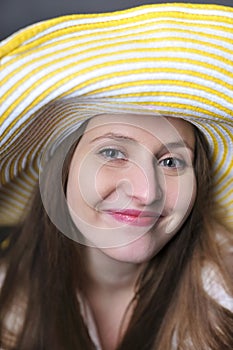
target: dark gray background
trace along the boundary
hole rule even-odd
[[[1,40],[17,30],[25,26],[33,23],[42,20],[65,14],[80,13],[85,13],[104,12],[118,10],[145,4],[151,4],[171,2],[184,2],[208,4],[216,4],[233,6],[233,0],[192,0],[188,1],[170,0],[166,1],[160,0],[117,0],[0,0],[0,40]]]

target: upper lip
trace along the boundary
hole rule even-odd
[[[153,211],[144,210],[130,209],[112,209],[110,210],[104,210],[107,212],[114,214],[118,214],[135,217],[152,217],[157,218],[161,216],[161,214]]]

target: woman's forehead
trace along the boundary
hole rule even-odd
[[[191,124],[180,118],[167,117],[150,115],[136,114],[102,114],[94,117],[88,123],[85,133],[90,139],[99,137],[113,133],[119,135],[131,137],[133,134],[137,138],[142,141],[146,138],[157,138],[161,140],[161,142],[177,142],[184,141],[192,147],[195,143],[194,128]]]

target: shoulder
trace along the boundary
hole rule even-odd
[[[206,264],[203,269],[202,272],[202,280],[204,289],[211,298],[212,298],[219,304],[225,308],[233,312],[233,297],[231,293],[228,289],[221,274],[217,269],[217,268],[209,264]]]

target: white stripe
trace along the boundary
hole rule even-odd
[[[52,32],[57,31],[61,29],[81,24],[85,24],[90,23],[90,24],[97,23],[105,21],[117,20],[129,18],[135,18],[135,22],[138,23],[135,17],[141,15],[149,13],[155,13],[172,11],[177,11],[180,13],[194,14],[198,16],[201,15],[205,15],[207,20],[198,20],[197,17],[193,20],[180,18],[184,22],[191,22],[207,24],[215,24],[209,18],[209,16],[222,16],[229,19],[233,18],[233,11],[224,11],[219,8],[214,9],[209,9],[208,6],[201,9],[198,5],[196,8],[192,7],[190,8],[181,6],[171,5],[172,6],[150,7],[149,6],[143,7],[139,7],[138,9],[131,12],[113,13],[108,16],[103,17],[101,14],[97,17],[88,18],[88,15],[82,18],[72,19],[74,20],[68,20],[69,15],[66,22],[64,17],[64,21],[46,29],[43,32],[36,35],[31,39],[26,42],[29,42],[41,37]],[[20,33],[21,33],[25,30],[23,28],[16,33],[11,36],[0,43],[0,47],[5,45]],[[169,16],[163,17],[157,19],[159,20],[163,19],[165,21],[172,20],[176,20],[173,17],[173,13]],[[36,30],[36,27],[42,23],[47,21],[40,22],[26,27]],[[233,27],[233,23],[224,23],[224,26],[231,28]],[[107,31],[110,27],[108,22],[108,26]],[[154,17],[153,21],[157,21]]]
[[[3,197],[4,202],[4,206],[5,207],[1,206],[0,211],[0,221],[4,226],[5,219],[8,224],[9,224],[9,220],[6,220],[6,218],[12,218],[13,222],[11,223],[14,223],[15,217],[15,213],[18,217],[18,215],[22,215],[23,210],[25,207],[27,200],[25,197],[24,204],[24,205],[21,204],[16,201],[12,202],[11,204],[7,204],[5,201],[5,198]],[[5,350],[4,348],[0,348],[0,350]],[[0,198],[1,200],[1,196]],[[3,221],[2,219],[3,217]],[[18,207],[20,208],[17,208]]]
[[[223,201],[229,201],[233,200],[233,189],[232,184],[233,186],[233,180],[231,184],[230,182],[229,184],[225,189],[220,191],[218,194],[215,194],[218,199],[223,199],[226,195],[226,199]],[[217,192],[218,188],[217,189],[216,187],[214,192]],[[224,183],[222,183],[221,186],[224,186]],[[232,191],[231,195],[230,196],[230,191]],[[233,176],[233,174],[230,175]]]
[[[232,110],[233,97],[231,103],[224,98],[218,96],[218,93],[221,88],[221,94],[225,93],[227,97],[231,94],[231,90],[227,89],[223,87],[219,88],[219,84],[215,84],[214,82],[204,80],[200,78],[184,75],[182,80],[182,74],[172,74],[172,79],[172,80],[176,80],[176,85],[169,85],[164,83],[152,85],[152,84],[147,86],[146,83],[143,87],[143,93],[148,91],[148,97],[152,100],[157,98],[155,97],[150,97],[150,92],[163,92],[180,93],[194,95],[195,97],[208,99],[212,105],[212,101],[213,102],[217,103],[223,107]],[[93,97],[96,96],[99,98],[109,97],[113,97],[119,94],[127,94],[140,93],[142,92],[142,88],[138,86],[131,86],[129,87],[121,87],[121,88],[108,91],[99,92],[92,94]],[[144,80],[150,80],[154,81],[162,79],[169,79],[171,75],[170,73],[158,73],[156,78],[150,76],[154,74],[144,74],[144,79],[141,75],[137,81]],[[183,81],[202,85],[200,87],[195,88],[184,86],[178,86],[179,80],[182,84]],[[107,86],[106,81],[100,83],[92,84],[92,88],[93,90]],[[83,94],[90,92],[90,87],[82,88]],[[215,91],[208,92],[204,90],[204,87],[209,88]],[[109,84],[114,84],[114,78],[108,80]],[[124,77],[118,80],[119,83],[124,83]],[[74,98],[76,93],[75,92],[69,96]],[[219,110],[220,114],[224,113],[220,108]],[[228,117],[228,112],[224,114]],[[165,97],[169,99],[171,97]]]
[[[192,38],[208,44],[208,38],[204,38],[200,36],[191,34],[189,32],[181,34],[174,40],[167,42],[167,35],[171,36],[172,33],[161,33],[155,38],[166,39],[165,42],[159,42],[155,44],[153,41],[154,37],[154,34],[147,34],[147,40],[151,38],[152,42],[137,43],[134,41],[138,39],[140,40],[145,37],[145,35],[137,37],[127,38],[121,38],[117,41],[115,36],[113,43],[108,39],[108,45],[117,44],[120,46],[99,48],[99,47],[103,46],[103,42],[98,37],[96,42],[93,38],[89,44],[86,40],[73,40],[67,43],[62,43],[49,48],[41,49],[20,59],[3,69],[1,73],[1,79],[2,79],[16,69],[31,61],[39,58],[39,62],[32,62],[31,68],[38,65],[44,64],[58,58],[62,58],[71,55],[75,55],[80,58],[91,57],[93,56],[95,51],[99,53],[104,53],[113,52],[130,48],[138,49],[153,48],[164,48],[169,46],[173,47],[177,46],[194,49],[203,49],[205,52],[208,45],[202,44],[194,44],[189,41]],[[233,49],[233,44],[212,38],[211,41],[212,42],[223,47],[224,57],[225,55],[231,59],[232,59],[232,55],[226,53],[225,52],[224,48]],[[222,50],[209,47],[208,52],[222,56]],[[53,54],[52,56],[43,59],[43,55]],[[85,52],[93,47],[94,50],[90,52]],[[79,45],[85,43],[85,46],[79,48]],[[23,69],[30,70],[30,65]],[[189,40],[184,43],[183,38]],[[130,40],[134,42],[133,44],[128,42]],[[59,52],[59,51],[65,49],[65,52]],[[76,45],[75,48],[71,46]],[[23,74],[23,70],[20,73]],[[2,61],[4,64],[4,59]]]
[[[54,91],[39,104],[34,107],[30,112],[25,114],[11,129],[8,135],[3,141],[3,143],[22,125],[27,119],[33,113],[47,102],[63,93],[74,86],[95,76],[96,71],[95,71],[79,78],[81,79],[77,83],[77,78],[75,78]],[[137,80],[152,80],[169,79],[183,82],[184,80],[190,82],[201,83],[202,86],[212,86],[217,91],[219,90],[214,82],[204,81],[196,77],[183,75],[182,74],[158,73],[149,73],[147,74],[143,73],[141,74],[133,75],[134,81],[136,76]],[[43,84],[47,87],[51,86],[68,74],[67,71],[50,79],[49,85],[47,81],[40,85],[36,91],[35,89],[28,99],[15,108],[17,109],[11,113],[17,115],[25,108],[32,103],[35,98],[40,95],[41,91],[43,91]],[[117,77],[117,80],[114,78],[102,81],[83,88],[69,95],[71,97],[76,97],[95,90],[95,88],[102,88],[111,84],[117,83],[124,83],[126,77]],[[6,102],[10,105],[13,103],[18,94],[22,92],[21,88],[17,93],[11,95]],[[137,88],[137,92],[149,92],[153,89],[151,85],[147,90],[144,85]],[[2,132],[8,127],[11,121],[10,117],[2,124]],[[232,108],[232,104],[219,98],[217,99],[227,107]],[[215,109],[215,113],[219,113],[228,118],[228,114],[220,110]],[[231,95],[231,91],[221,86],[221,91],[223,91],[230,96]],[[104,93],[105,96],[114,95],[117,93],[114,89],[114,92],[108,92]],[[128,64],[124,67],[120,67],[119,71],[125,70],[128,71]],[[148,99],[157,100],[157,97],[148,97]],[[197,95],[206,93],[200,90]],[[132,87],[127,90],[135,91],[136,90]],[[100,69],[104,75],[105,68]],[[100,93],[96,96],[101,97],[104,95]],[[169,86],[167,91],[173,90]],[[160,87],[161,91],[165,91],[164,88]],[[27,83],[31,84],[30,79]],[[135,65],[133,69],[136,69]],[[116,68],[114,72],[117,72]]]
[[[232,166],[233,154],[233,150],[231,150],[232,146],[232,141],[229,135],[227,135],[223,129],[221,127],[222,122],[218,124],[218,131],[216,131],[216,128],[210,124],[204,128],[204,134],[209,133],[210,136],[211,132],[214,135],[215,141],[218,140],[218,147],[216,147],[212,146],[215,148],[216,156],[216,161],[213,165],[213,169],[216,170],[221,162],[223,156],[227,151],[227,159],[220,168],[216,174],[215,178],[216,182],[222,174],[224,174],[229,167],[230,166]],[[224,139],[226,138],[228,142],[227,143],[228,145],[227,149],[223,148],[223,144],[221,144],[221,139],[220,134],[224,134],[222,135]],[[229,130],[229,132],[233,132],[233,127],[228,126]],[[214,140],[212,140],[213,145],[214,144]]]
[[[195,100],[195,105],[193,102],[192,96],[188,97],[184,97],[180,96],[181,97],[172,96],[166,97],[168,96],[156,96],[156,103],[160,103],[161,102],[165,103],[168,102],[172,104],[173,103],[183,104],[187,105],[186,110],[185,112],[190,111],[188,112],[193,113],[193,109],[191,107],[194,105],[195,108],[200,108],[205,109],[212,113],[218,114],[226,117],[229,115],[228,114],[214,106],[210,105],[209,104],[207,109],[206,103],[203,103],[200,101]],[[152,100],[151,96],[139,96],[141,97],[134,96],[130,97],[126,96],[123,96],[116,100],[120,100],[129,101],[133,103],[137,103],[140,99],[140,103],[147,102],[152,102]],[[158,108],[165,109],[167,109],[166,106],[162,107],[158,106]],[[99,97],[97,93],[95,96]],[[201,114],[201,111],[197,113]]]
[[[19,203],[20,206],[22,206],[22,202],[24,202],[25,198],[25,197],[22,192],[20,187],[18,186],[14,186],[14,190],[12,189],[6,189],[5,192],[1,193],[1,197],[5,198],[8,203],[12,203],[16,202]],[[25,194],[28,195],[28,193]],[[17,193],[16,191],[17,189]]]
[[[109,57],[106,51],[105,57],[99,57],[87,62],[80,63],[69,68],[58,74],[57,72],[57,77],[50,78],[47,83],[46,89],[52,84],[48,84],[52,80],[54,85],[54,81],[58,81],[68,75],[86,69],[95,65],[107,63],[114,59],[111,68],[111,72],[119,72],[119,70],[129,71],[129,66],[127,65],[114,63],[115,60],[124,60],[132,57],[132,53],[123,52],[119,54],[115,54],[114,57]],[[4,103],[1,108],[2,115],[16,99],[19,96],[41,78],[52,72],[53,72],[67,64],[72,64],[75,60],[75,56],[70,59],[64,60],[61,62],[56,63],[42,69],[40,61],[35,63],[30,67],[33,69],[41,67],[40,71],[33,75],[22,84],[18,90],[14,91]],[[164,53],[149,53],[148,62],[133,62],[131,64],[132,69],[143,69],[143,67],[150,68],[165,67],[174,67],[178,66],[173,62],[169,63],[169,58],[175,58],[199,60],[201,62],[207,60],[203,56],[196,54],[189,53],[184,55],[183,51],[178,52],[170,52],[169,54],[168,61],[160,62],[149,62],[151,59],[162,57]],[[24,75],[32,71],[27,67],[11,78],[9,85],[5,83],[5,88],[2,89],[2,93],[6,92],[8,86],[12,86],[22,79]],[[105,74],[109,74],[109,67],[106,67],[90,72],[91,76],[87,74],[82,77],[76,78],[82,81]],[[215,64],[219,68],[228,69],[230,74],[233,66],[210,57],[208,63],[213,66]],[[202,69],[203,74],[207,69],[198,67],[198,65],[181,63],[184,70],[186,65],[188,70],[194,68],[199,71]],[[229,74],[229,76],[223,75],[223,79],[227,81],[231,85],[233,80]],[[146,57],[145,53],[142,52],[135,54],[135,58],[141,58]],[[88,55],[80,55],[80,59],[89,57],[89,55],[93,57],[93,52]],[[209,70],[208,72],[215,76],[215,72]],[[109,50],[107,51],[110,53],[113,51]],[[220,75],[220,73],[216,73],[216,75]]]
[[[228,30],[228,28],[224,26],[218,28],[216,25],[213,29],[214,23],[211,28],[206,26],[199,27],[194,25],[190,30],[190,23],[184,24],[180,24],[176,18],[173,22],[177,22],[177,24],[173,23],[168,23],[166,20],[162,23],[155,23],[154,19],[151,20],[141,24],[140,26],[134,28],[130,28],[136,25],[136,23],[131,24],[123,27],[128,27],[123,30],[117,32],[112,29],[113,33],[110,33],[111,29],[107,28],[98,28],[90,30],[81,30],[77,27],[76,31],[58,36],[59,37],[51,38],[41,43],[39,47],[47,46],[48,44],[59,43],[66,40],[76,41],[78,44],[85,43],[85,44],[91,41],[102,41],[108,39],[109,41],[113,38],[116,42],[122,38],[123,39],[127,36],[130,38],[144,37],[148,36],[150,31],[154,31],[154,37],[158,38],[164,35],[163,31],[171,36],[173,34],[178,35],[176,34],[182,35],[180,31],[182,30],[190,34],[190,36],[194,36],[200,34],[200,38],[204,38],[203,32],[208,35],[209,33],[212,37],[211,40],[215,40],[214,38],[215,36],[218,41],[217,37],[222,38],[224,43],[228,43],[232,37],[232,32]],[[219,40],[220,45],[223,44]],[[209,22],[209,26],[211,25]],[[92,34],[96,34],[95,36]]]
[[[49,44],[58,43],[68,39],[73,40],[77,42],[77,44],[85,43],[85,44],[91,41],[96,42],[101,42],[107,39],[110,43],[111,41],[115,42],[123,40],[136,40],[142,38],[149,38],[157,39],[163,37],[170,36],[174,35],[178,40],[179,37],[190,38],[199,38],[201,42],[206,40],[209,44],[210,39],[206,39],[205,35],[210,33],[211,37],[211,42],[215,42],[221,46],[229,45],[232,46],[229,42],[233,35],[231,31],[227,31],[226,27],[220,28],[209,28],[205,26],[201,27],[194,27],[190,28],[190,22],[189,25],[171,24],[164,22],[163,24],[152,21],[148,24],[141,24],[144,28],[134,28],[120,32],[116,32],[110,33],[108,28],[103,31],[99,29],[85,31],[81,30],[77,27],[77,31],[59,36],[54,38],[49,39],[39,45],[40,49]],[[95,36],[92,34],[96,34]]]
[[[232,91],[219,84],[210,81],[193,76],[191,71],[189,75],[178,73],[132,73],[127,77],[119,76],[115,78],[99,81],[76,91],[73,95],[78,96],[93,91],[96,89],[111,85],[124,83],[127,78],[127,82],[133,79],[142,80],[163,80],[165,79],[191,82],[199,84],[205,87],[211,87],[217,91],[219,91],[219,85],[221,86],[221,91],[230,97]],[[33,91],[27,99],[28,100],[23,101],[23,106],[20,104],[13,113],[17,115],[23,110],[19,110],[20,105],[22,109],[26,107],[38,96],[44,91],[54,85],[61,80],[68,76],[76,73],[78,67],[71,67],[45,81]],[[63,93],[68,89],[89,80],[109,73],[109,68],[107,67],[100,68],[69,80],[69,87],[66,83],[52,93],[52,98],[56,97]],[[14,103],[14,102],[21,94],[32,86],[42,75],[39,73],[32,76],[4,101],[4,106],[2,106],[2,113]],[[201,71],[198,66],[187,64],[179,64],[167,62],[158,62],[156,68],[169,68],[173,69],[177,68],[190,69],[194,70],[194,68],[201,73],[205,73],[205,70]],[[128,64],[121,64],[111,68],[111,73],[115,72],[116,74],[124,71],[128,72],[129,68]],[[131,70],[142,69],[142,63],[131,63]],[[55,69],[59,68],[58,67],[49,67],[43,70],[44,75],[48,74]],[[8,119],[2,124],[2,133],[11,121]],[[79,66],[80,70],[87,69],[88,65],[84,64]],[[106,94],[115,95],[115,90],[106,92]],[[228,77],[228,84],[233,84],[232,78]],[[99,59],[94,63],[99,64],[105,63]],[[142,86],[137,88],[139,93],[140,92],[144,91]],[[225,101],[224,104],[232,108],[232,105]],[[212,74],[216,73],[209,70],[208,73]],[[145,61],[145,68],[149,67],[149,63],[147,66]],[[20,120],[24,123],[25,117]],[[223,81],[225,76],[221,77]],[[130,88],[134,91],[134,87]]]
[[[69,39],[77,42],[78,45],[83,43],[87,44],[89,42],[96,42],[106,40],[111,41],[112,38],[114,41],[118,41],[117,38],[123,40],[127,40],[150,36],[154,38],[158,38],[162,37],[166,35],[166,33],[170,36],[174,33],[175,35],[182,36],[181,30],[194,37],[199,36],[198,33],[203,34],[203,30],[207,34],[211,34],[212,36],[221,37],[224,43],[224,46],[229,44],[230,45],[229,41],[233,34],[225,28],[215,28],[215,29],[206,27],[206,25],[202,27],[194,27],[190,30],[190,24],[189,22],[185,25],[169,23],[165,20],[164,23],[155,23],[154,18],[144,23],[138,23],[139,28],[130,28],[136,25],[135,23],[125,26],[119,26],[118,28],[126,30],[119,32],[114,31],[114,28],[100,28],[89,30],[81,30],[77,26],[77,30],[71,33],[61,35],[55,38],[47,40],[44,43],[42,42],[39,47],[42,48],[49,44],[58,43],[64,40],[68,40]],[[220,39],[214,38],[210,39],[221,45],[223,44]],[[205,40],[204,35],[200,35],[200,40]],[[155,32],[153,34],[149,34],[150,30]],[[179,20],[174,19],[174,23]],[[112,29],[114,33],[109,33]],[[165,31],[165,33],[159,31]],[[96,33],[96,36],[92,35]],[[124,29],[127,27],[128,29]]]
[[[117,15],[114,12],[108,16],[103,17],[103,16],[88,18],[88,16],[71,20],[66,21],[58,24],[46,29],[41,33],[37,35],[32,39],[26,42],[30,42],[43,36],[53,32],[58,31],[65,28],[69,28],[73,26],[78,26],[82,24],[94,24],[112,21],[119,21],[122,19],[135,18],[135,23],[142,26],[147,19],[146,17],[145,20],[137,20],[136,16],[144,15],[148,16],[148,13],[158,13],[172,11],[178,11],[181,15],[182,11],[185,14],[194,14],[198,16],[203,15],[208,16],[205,20],[197,20],[197,18],[191,19],[185,19],[181,18],[180,20],[185,22],[206,23],[210,23],[215,24],[208,17],[209,16],[222,16],[228,18],[233,18],[233,13],[216,9],[216,10],[205,8],[201,9],[200,7],[196,8],[190,8],[179,6],[162,6],[160,7],[142,7],[137,10],[130,12],[118,12]],[[162,19],[165,21],[173,20],[173,14],[169,15],[156,18],[153,18],[153,21],[158,21]],[[108,25],[108,31],[112,27]],[[229,27],[233,27],[233,25],[227,24]],[[119,28],[123,24],[119,23]],[[112,26],[114,28],[116,27]]]

